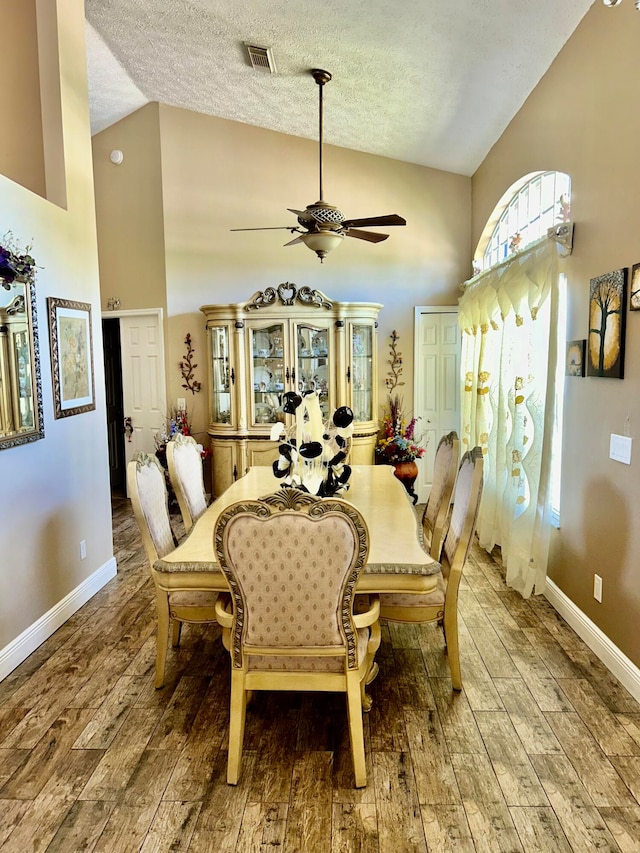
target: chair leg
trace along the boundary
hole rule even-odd
[[[230,718],[227,778],[227,783],[233,785],[238,783],[240,771],[246,712],[246,693],[244,683],[244,671],[232,667],[231,674]]]
[[[458,628],[457,621],[457,607],[445,609],[444,626],[445,640],[451,674],[453,690],[462,690],[462,684],[459,654]]]
[[[157,690],[164,686],[164,680],[170,619],[169,614],[169,606],[167,594],[159,590],[157,592],[157,617],[158,621],[157,638],[156,675],[155,686]]]
[[[182,625],[183,623],[177,619],[172,619],[172,643],[173,647],[178,647],[180,644]]]
[[[361,697],[361,687],[359,675],[357,671],[347,673],[347,707],[352,756],[355,780],[355,788],[366,787],[366,768],[362,712]]]

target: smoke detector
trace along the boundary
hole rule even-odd
[[[276,73],[276,68],[272,49],[268,47],[264,47],[255,45],[245,42],[244,44],[246,48],[249,61],[251,65],[254,69],[265,71],[273,74]]]

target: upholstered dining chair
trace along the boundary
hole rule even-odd
[[[481,447],[475,447],[464,454],[460,462],[453,495],[453,508],[440,559],[443,571],[438,577],[436,589],[430,593],[386,593],[380,595],[380,617],[392,621],[413,623],[438,622],[443,625],[453,688],[461,691],[462,684],[459,655],[458,628],[458,593],[461,576],[475,531],[483,484],[483,459]]]
[[[179,645],[182,622],[200,623],[216,622],[215,608],[217,593],[203,587],[196,578],[195,585],[191,577],[179,572],[159,572],[154,569],[154,563],[174,549],[177,544],[171,526],[168,508],[168,498],[164,470],[155,456],[138,452],[128,464],[127,475],[128,488],[135,519],[140,530],[156,592],[158,628],[157,633],[156,674],[155,688],[163,687],[170,626],[173,622],[173,646]]]
[[[380,642],[378,597],[371,597],[365,610],[354,615],[355,586],[367,560],[369,536],[363,517],[352,505],[337,499],[320,499],[292,487],[254,501],[237,502],[222,512],[214,528],[214,544],[217,560],[231,588],[231,600],[225,604],[221,597],[217,606],[218,620],[226,631],[231,660],[230,722],[227,783],[237,784],[240,772],[248,691],[259,690],[326,691],[345,692],[356,788],[367,785],[362,713],[371,706],[364,686],[376,676],[374,657]]]
[[[192,436],[187,436],[177,433],[166,445],[167,463],[170,481],[176,495],[185,528],[185,533],[189,531],[193,524],[206,510],[207,504],[203,478],[203,470],[201,454],[197,444]]]
[[[431,490],[429,494],[422,518],[422,522],[424,541],[424,547],[435,560],[439,560],[447,528],[450,507],[459,461],[459,450],[460,442],[456,431],[452,431],[442,436],[436,449]]]

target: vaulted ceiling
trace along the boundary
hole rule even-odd
[[[148,102],[155,101],[315,140],[318,134],[317,89],[308,69],[322,67],[334,75],[324,91],[324,141],[335,145],[467,175],[474,172],[538,82],[595,0],[348,0],[303,3],[298,0],[85,0],[92,133],[98,132]],[[277,73],[253,69],[247,57],[245,42],[272,49]]]

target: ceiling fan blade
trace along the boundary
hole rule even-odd
[[[314,217],[310,214],[308,210],[287,209],[288,211],[293,213],[300,218],[306,221],[314,221]]]
[[[346,230],[346,236],[368,241],[369,242],[376,243],[381,242],[387,239],[389,235],[366,231],[353,229]]]
[[[303,242],[302,237],[298,236],[292,240],[282,245],[286,246],[290,246],[298,243]]]
[[[268,230],[287,230],[292,233],[298,230],[295,226],[275,226],[273,227],[265,227],[243,228],[233,228],[229,231],[245,231]]]
[[[347,220],[342,222],[342,227],[347,228],[365,226],[402,226],[406,225],[406,219],[394,214],[390,215]]]

